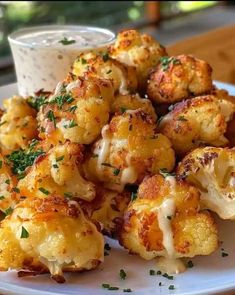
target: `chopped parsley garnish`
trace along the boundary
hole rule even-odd
[[[17,178],[20,179],[24,177],[25,175],[25,171],[27,167],[32,166],[34,162],[37,157],[44,154],[44,153],[41,149],[33,151],[33,149],[31,148],[27,150],[24,150],[20,149],[13,152],[9,155],[7,156],[7,160],[9,161],[12,166],[12,172],[19,177]]]
[[[126,112],[127,110],[127,108],[123,107],[121,107],[120,110],[122,114]]]
[[[110,286],[110,284],[102,284],[102,287],[108,289]]]
[[[54,167],[52,168],[58,169],[60,167],[56,164],[51,165]]]
[[[61,43],[63,45],[68,45],[76,43],[76,40],[71,39],[70,41],[67,37],[65,37],[61,40],[57,42]]]
[[[119,175],[120,171],[120,169],[115,168],[113,172],[114,175],[117,176]]]
[[[106,74],[109,74],[113,71],[111,69],[107,71]]]
[[[171,63],[174,64],[181,64],[180,60],[179,60],[174,57],[173,57],[164,56],[160,58],[161,67],[163,71],[169,70],[168,69]]]
[[[73,194],[70,192],[66,192],[65,191],[64,196],[70,199],[73,198]]]
[[[175,286],[174,285],[170,285],[168,289],[170,290],[174,290],[175,288]]]
[[[226,257],[230,255],[229,254],[225,252],[222,252],[221,255],[222,257]]]
[[[162,286],[162,282],[158,282],[160,283],[157,285]]]
[[[113,168],[113,166],[111,164],[103,162],[103,163],[100,164],[103,166],[104,166],[108,167]]]
[[[159,173],[165,178],[169,176],[175,176],[175,173],[172,173],[168,172],[166,168],[163,168],[159,170]]]
[[[190,259],[187,263],[187,267],[190,268],[192,268],[194,265],[192,261]]]
[[[107,242],[106,244],[105,242],[104,249],[108,251],[112,249],[111,248],[109,244]]]
[[[104,53],[102,57],[104,62],[107,62],[109,59],[109,55],[110,54],[106,53],[105,54]]]
[[[70,121],[68,125],[64,125],[64,129],[65,127],[66,129],[68,128],[72,128],[79,125],[75,122],[74,118],[73,120]]]
[[[153,269],[149,270],[149,275],[153,276],[154,275],[156,274],[155,270],[151,270]]]
[[[133,291],[129,288],[126,289],[123,289],[123,292],[128,292],[128,293]]]
[[[49,110],[46,116],[49,120],[49,121],[53,122],[54,126],[55,127],[56,127],[56,123],[54,114],[52,110]]]
[[[46,195],[49,195],[51,193],[49,191],[42,187],[40,187],[39,190]]]
[[[83,58],[81,58],[81,63],[83,64],[87,64],[87,61]]]
[[[187,121],[187,120],[184,116],[180,116],[176,119],[179,121]]]
[[[166,273],[165,272],[162,276],[170,280],[173,280],[175,278],[173,276],[169,275]]]
[[[132,191],[131,198],[132,203],[134,200],[136,200],[137,196],[137,193],[133,192]]]
[[[157,273],[155,274],[160,275],[163,273],[160,271],[161,270],[157,271]]]
[[[12,190],[17,193],[20,193],[20,189],[16,187],[15,186]]]
[[[95,158],[99,157],[98,156],[97,154],[94,154],[90,157]]]
[[[102,287],[111,291],[115,290],[119,290],[119,288],[118,287],[110,286],[110,284],[102,284]]]
[[[29,236],[29,234],[27,230],[22,226],[22,229],[20,238],[28,238]]]
[[[56,162],[62,161],[64,159],[64,155],[56,158]]]
[[[2,200],[6,198],[4,196],[0,196],[0,200]]]
[[[121,280],[125,280],[127,275],[125,271],[122,269],[119,271],[119,276]]]
[[[71,95],[67,94],[63,94],[65,95],[60,95],[55,97],[51,102],[50,100],[50,104],[57,104],[60,110],[61,108],[62,110],[63,105],[67,103],[68,104],[72,103],[74,100],[74,99]]]
[[[4,124],[8,122],[6,121],[4,121],[0,123],[0,126],[4,125]]]
[[[4,182],[9,185],[10,184],[10,180],[8,179]]]
[[[10,215],[13,211],[14,210],[10,207],[8,208],[4,211],[5,216],[6,216]]]
[[[37,96],[31,97],[33,96],[31,96],[27,98],[27,103],[33,108],[37,111],[39,111],[40,107],[46,104],[48,104],[48,102],[47,95],[41,95]]]
[[[39,140],[35,139],[34,139],[30,142],[29,147],[31,149],[33,149],[39,142]]]
[[[171,220],[172,218],[172,216],[167,216],[167,219]]]
[[[0,159],[0,168],[1,170],[2,166],[3,163]]]
[[[74,105],[69,108],[69,112],[74,113],[77,108],[77,107],[78,106]]]

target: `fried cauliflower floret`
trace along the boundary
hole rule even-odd
[[[90,201],[95,197],[95,186],[90,182],[81,177],[80,168],[83,157],[83,149],[81,145],[67,142],[64,144],[58,145],[53,148],[46,154],[40,157],[29,170],[25,178],[21,179],[18,184],[21,194],[28,197],[33,197],[35,194],[39,197],[47,197],[48,194],[62,195],[66,197],[75,197]]]
[[[110,53],[112,57],[127,65],[136,67],[137,73],[138,83],[139,89],[146,89],[147,80],[150,70],[150,69],[158,64],[161,57],[167,55],[165,48],[161,45],[149,35],[145,34],[142,34],[135,30],[124,30],[118,34],[116,41],[110,49]]]
[[[123,64],[117,60],[111,58],[107,52],[102,55],[93,53],[81,53],[74,63],[72,73],[77,76],[96,77],[104,79],[108,79],[112,82],[114,89],[115,93],[127,94],[127,93],[135,91],[137,87],[137,81],[136,72],[134,67]]]
[[[63,271],[77,272],[96,268],[103,259],[104,240],[102,236],[98,231],[94,224],[85,217],[77,202],[73,201],[67,201],[55,196],[48,196],[47,198],[41,199],[36,197],[32,199],[27,199],[18,204],[11,215],[1,222],[0,233],[0,268],[3,272],[9,269],[23,270],[18,274],[22,274],[27,270],[31,271],[33,275],[45,272],[50,272],[52,277],[58,282],[64,282]]]
[[[5,109],[5,112],[1,118],[0,123],[0,144],[4,153],[8,153],[16,149],[21,148],[25,148],[28,144],[28,142],[37,136],[37,126],[36,113],[34,109],[30,107],[25,99],[19,96],[12,96],[14,97],[4,100],[3,104]]]
[[[124,215],[122,227],[120,231],[120,243],[132,253],[138,254],[145,259],[149,260],[159,256],[163,256],[169,259],[184,257],[192,257],[196,255],[208,255],[216,249],[218,244],[218,238],[216,225],[211,215],[207,212],[199,211],[199,202],[200,194],[196,188],[182,181],[176,181],[175,177],[166,175],[164,177],[158,174],[143,181],[139,188],[136,200],[130,203]]]
[[[178,102],[193,96],[197,96],[209,93],[212,89],[212,76],[211,78],[212,70],[210,65],[206,62],[189,55],[181,55],[174,57],[165,57],[161,59],[161,63],[157,67],[151,74],[147,89],[147,93],[149,98],[153,101],[160,104],[169,103],[173,103]]]
[[[98,140],[93,146],[92,153],[85,162],[84,168],[87,178],[93,181],[102,181],[106,187],[112,190],[122,191],[126,184],[132,184],[141,182],[144,177],[148,174],[155,173],[164,168],[170,171],[174,168],[175,158],[173,149],[170,142],[166,136],[157,133],[157,127],[152,117],[141,110],[129,110],[121,115],[115,116],[111,120],[110,124],[105,126],[102,130],[102,139]]]
[[[102,232],[107,235],[112,237],[116,236],[117,229],[121,219],[122,219],[124,211],[125,211],[130,201],[131,193],[127,191],[120,193],[102,188],[97,186],[97,194],[95,198],[92,202],[80,201],[80,204],[82,209],[90,219],[96,223],[99,223],[102,229]]]
[[[102,80],[94,77],[84,78],[78,77],[77,80],[72,81],[69,83],[67,82],[59,83],[53,95],[49,98],[49,102],[43,105],[38,115],[38,119],[40,126],[40,138],[49,140],[53,144],[67,140],[75,143],[88,144],[92,143],[100,133],[103,126],[107,123],[109,118],[110,104],[113,99],[113,88],[109,80]]]
[[[15,206],[16,204],[19,200],[18,190],[16,189],[17,181],[16,177],[12,174],[10,167],[6,162],[6,161],[2,155],[0,153],[0,210],[4,215],[8,215],[12,210]]]
[[[177,154],[182,155],[201,145],[224,146],[228,144],[228,140],[224,135],[227,128],[227,122],[230,121],[235,110],[234,106],[230,101],[219,99],[212,95],[208,95],[206,96],[196,97],[177,104],[172,111],[165,116],[161,121],[159,127],[160,132],[169,138],[172,143],[173,147]]]
[[[178,177],[184,179],[198,187],[201,193],[201,202],[202,206],[215,212],[223,219],[235,219],[235,150],[233,149],[212,147],[206,147],[204,148],[198,148],[186,156],[179,165],[177,172]]]
[[[145,113],[150,114],[155,121],[157,120],[157,116],[154,108],[150,100],[149,100],[145,98],[141,98],[138,93],[137,94],[123,95],[117,95],[112,105],[111,106],[111,111],[112,113],[121,114],[125,112],[127,110],[133,110],[142,109]]]

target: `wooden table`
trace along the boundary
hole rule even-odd
[[[176,43],[168,46],[167,50],[170,55],[187,54],[191,54],[197,57],[209,62],[213,69],[213,79],[233,84],[235,84],[235,25],[230,26],[222,27],[221,28],[214,30],[208,32]]]

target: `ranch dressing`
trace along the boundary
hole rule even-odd
[[[65,78],[69,71],[71,71],[71,66],[78,55],[82,52],[91,51],[89,50],[99,51],[105,48],[113,42],[115,38],[115,34],[106,29],[82,26],[59,26],[54,25],[50,26],[42,26],[19,30],[9,36],[9,40],[14,60],[17,77],[18,86],[20,95],[25,96],[32,95],[37,91],[43,88],[44,90],[53,91],[57,83]]]

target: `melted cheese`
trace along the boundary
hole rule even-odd
[[[74,81],[70,83],[66,86],[66,92],[69,92],[75,88],[82,86],[81,85],[81,81],[79,80],[75,80],[77,81]]]
[[[101,133],[102,135],[102,139],[100,143],[100,147],[98,151],[96,152],[98,153],[97,168],[98,172],[101,172],[104,168],[105,167],[101,164],[104,163],[110,152],[110,149],[111,141],[109,137],[108,131],[109,129],[109,125],[105,125],[102,129]]]
[[[160,268],[162,272],[170,274],[176,274],[184,272],[186,269],[185,265],[184,264],[181,259],[172,258],[166,257],[159,257],[157,261],[157,266],[159,270]]]

